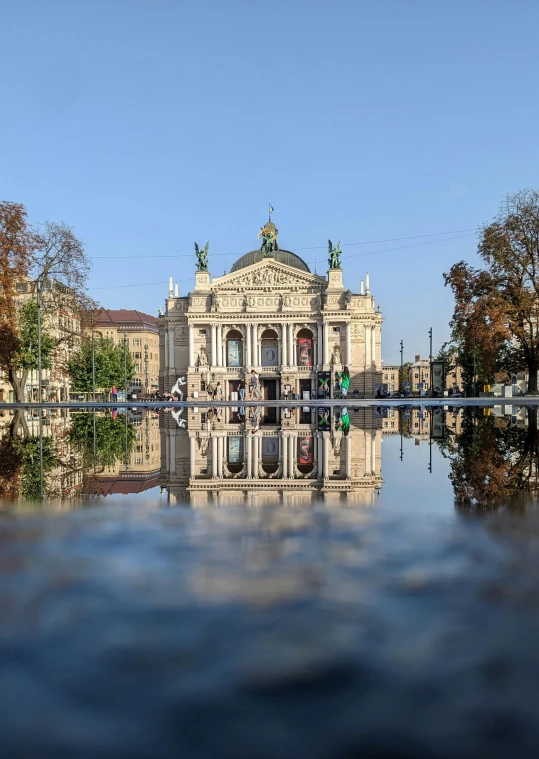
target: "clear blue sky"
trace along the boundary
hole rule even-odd
[[[257,235],[271,200],[282,246],[294,250],[325,272],[327,237],[344,244],[471,229],[492,218],[505,193],[538,184],[539,62],[537,39],[539,4],[537,0],[132,0],[18,0],[3,6],[0,63],[4,75],[0,100],[0,198],[25,203],[32,220],[66,221],[84,241],[94,262],[91,286],[94,295],[106,307],[134,307],[155,314],[165,299],[169,274],[179,281],[182,294],[192,288],[194,265],[193,242],[210,242],[210,269],[217,276],[241,254],[258,246]],[[383,355],[386,363],[399,360],[399,339],[405,339],[405,359],[428,352],[427,329],[433,325],[436,345],[448,337],[452,300],[441,274],[459,259],[475,260],[476,236],[457,239],[387,252],[376,252],[436,238],[344,247],[345,285],[356,291],[365,272],[370,271],[372,289],[384,312]],[[132,261],[105,257],[132,255]]]

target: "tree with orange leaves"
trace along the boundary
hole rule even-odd
[[[527,369],[529,374],[528,390],[537,392],[537,375],[539,368],[539,192],[535,190],[524,190],[505,199],[494,222],[482,228],[478,249],[485,268],[477,269],[462,261],[452,267],[449,273],[444,275],[446,285],[450,285],[456,298],[452,322],[453,340],[457,346],[459,361],[463,367],[465,384],[470,386],[472,377],[479,377],[487,382],[493,380],[497,371],[504,370],[511,372]]]
[[[23,401],[28,371],[36,365],[38,348],[33,336],[37,329],[38,312],[43,319],[58,320],[59,314],[69,317],[61,320],[62,329],[55,339],[55,344],[49,347],[49,354],[54,350],[56,367],[62,361],[67,371],[66,346],[72,344],[74,338],[80,339],[82,329],[95,312],[97,304],[86,295],[86,286],[90,265],[83,244],[68,226],[62,223],[46,222],[37,229],[27,223],[27,212],[23,205],[9,202],[0,202],[0,369],[4,370],[14,391],[17,401]],[[21,306],[27,306],[27,317],[34,319],[24,331],[21,317]],[[30,308],[28,300],[36,302],[40,293],[40,310]],[[17,297],[21,285],[26,294],[25,298]],[[47,359],[42,341],[41,362]]]

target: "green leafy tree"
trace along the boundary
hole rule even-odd
[[[42,437],[43,487],[43,493],[41,493],[41,463],[40,440],[39,436],[33,436],[15,440],[14,444],[20,455],[20,481],[19,498],[25,501],[36,501],[47,495],[47,474],[59,463],[54,450],[54,443],[51,437]]]
[[[128,382],[135,377],[135,368],[132,356],[128,350],[124,350],[123,343],[115,344],[111,338],[98,338],[93,344],[96,389],[108,391],[114,385],[121,390],[125,390],[125,376]],[[68,371],[72,381],[72,387],[77,392],[93,392],[92,339],[86,338],[82,343],[79,351],[72,355],[68,363]]]
[[[125,417],[120,415],[115,418],[110,414],[95,416],[91,413],[79,413],[74,416],[69,438],[71,444],[82,452],[84,463],[87,467],[94,463],[100,466],[113,466],[117,460],[123,460],[132,452],[136,437],[136,429],[132,423],[125,424]]]

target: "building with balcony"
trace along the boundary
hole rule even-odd
[[[180,297],[171,279],[165,313],[159,319],[160,351],[160,390],[166,393],[179,386],[188,398],[208,398],[208,390],[219,382],[225,399],[235,399],[241,382],[247,382],[253,367],[260,376],[265,400],[278,399],[288,392],[290,397],[306,398],[318,391],[321,373],[333,383],[336,373],[348,366],[351,378],[348,396],[373,397],[375,386],[381,383],[381,335],[382,315],[370,291],[369,276],[356,293],[343,284],[343,269],[330,268],[325,277],[312,273],[304,260],[291,251],[277,249],[270,252],[258,249],[239,257],[228,274],[213,278],[209,271],[197,271],[194,291]]]

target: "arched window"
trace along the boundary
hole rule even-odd
[[[243,366],[243,341],[242,334],[237,330],[231,330],[227,333],[226,340],[226,366],[229,367],[238,368]]]
[[[297,366],[314,366],[314,343],[313,334],[310,329],[304,328],[299,331],[297,335]]]
[[[278,366],[278,334],[272,329],[265,329],[261,336],[261,366]]]
[[[298,437],[297,446],[297,466],[299,471],[304,474],[310,473],[314,467],[314,437],[311,435]]]

